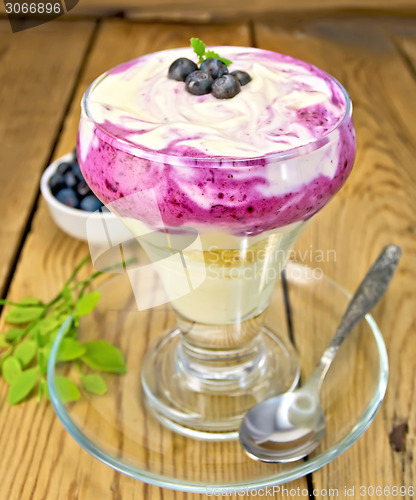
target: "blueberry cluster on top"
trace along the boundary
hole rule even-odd
[[[219,59],[215,58],[207,58],[203,60],[199,67],[191,60],[187,58],[179,58],[170,65],[167,78],[179,81],[184,81],[186,90],[193,95],[202,95],[210,93],[215,97],[219,99],[226,99],[231,98],[238,94],[243,86],[251,81],[250,75],[246,72],[237,70],[230,73],[225,63]]]
[[[73,208],[78,208],[85,211],[94,212],[103,206],[102,202],[95,196],[87,184],[83,177],[75,152],[74,153],[74,160],[70,162],[61,162],[54,173],[49,180],[49,187],[52,193],[57,200],[67,206]]]

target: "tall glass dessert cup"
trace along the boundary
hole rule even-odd
[[[86,180],[96,195],[118,215],[141,243],[158,271],[177,316],[177,327],[162,334],[158,342],[149,348],[142,370],[142,383],[149,407],[165,425],[186,435],[209,439],[225,439],[235,436],[243,414],[259,401],[289,389],[297,382],[299,370],[293,349],[264,326],[264,312],[269,304],[274,287],[289,253],[309,219],[331,199],[344,183],[352,168],[356,147],[350,100],[345,90],[337,81],[317,68],[287,56],[257,49],[218,47],[217,51],[234,60],[236,69],[249,70],[253,79],[234,99],[217,100],[212,96],[187,95],[183,83],[166,79],[166,70],[176,57],[191,56],[186,48],[154,53],[111,70],[94,81],[83,98],[78,149],[79,161]]]

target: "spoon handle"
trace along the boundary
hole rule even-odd
[[[354,327],[373,307],[385,292],[392,278],[398,264],[401,254],[401,248],[395,245],[388,245],[383,250],[362,281],[350,302],[333,338],[324,353],[311,378],[312,379],[321,383],[329,368],[341,344]]]

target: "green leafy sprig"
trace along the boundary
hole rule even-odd
[[[216,58],[222,61],[227,66],[231,65],[232,61],[228,59],[222,57],[214,51],[206,49],[206,44],[198,38],[191,38],[190,41],[191,46],[199,59],[199,63],[202,63],[205,59],[212,58]]]
[[[78,339],[79,318],[93,311],[99,300],[101,294],[96,291],[85,293],[92,281],[103,273],[95,272],[83,280],[77,280],[78,273],[89,260],[88,256],[79,263],[57,296],[47,304],[34,297],[28,297],[16,302],[0,299],[0,305],[11,306],[5,317],[6,322],[12,327],[7,331],[0,334],[0,366],[3,379],[9,386],[7,400],[10,406],[21,402],[37,391],[38,402],[44,397],[49,398],[46,378],[48,362],[54,340],[66,321],[66,330],[57,354],[57,361],[76,365],[81,386],[86,391],[93,394],[104,394],[108,391],[105,381],[99,372],[122,374],[126,373],[125,361],[121,352],[117,347],[103,340],[92,341],[81,343]],[[63,402],[76,401],[81,395],[78,385],[66,376],[56,375],[55,382],[58,394]],[[70,313],[72,318],[68,320]]]

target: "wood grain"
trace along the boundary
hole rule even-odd
[[[300,242],[299,249],[334,249],[337,257],[325,263],[307,262],[323,269],[347,288],[353,289],[382,246],[392,240],[404,248],[403,261],[391,287],[374,314],[385,336],[389,351],[391,368],[388,395],[376,420],[364,436],[344,455],[311,476],[314,488],[339,488],[341,499],[344,486],[377,485],[387,486],[414,485],[416,475],[414,462],[416,413],[414,387],[415,373],[413,329],[415,324],[414,305],[415,212],[413,202],[416,197],[414,158],[416,103],[411,98],[416,86],[406,63],[376,23],[344,22],[308,21],[293,30],[283,29],[277,25],[258,24],[255,31],[258,45],[289,53],[314,62],[336,75],[348,89],[354,101],[359,148],[356,166],[346,186],[312,223]],[[11,408],[5,403],[6,385],[0,382],[0,450],[0,497],[9,500],[77,499],[200,500],[200,496],[164,490],[150,486],[115,472],[91,457],[66,433],[49,405],[32,403]],[[79,101],[87,85],[99,74],[113,65],[146,52],[186,44],[190,35],[197,36],[209,43],[249,44],[248,28],[241,25],[224,26],[144,25],[114,20],[102,23],[80,78],[54,156],[68,152],[74,146],[79,116]],[[46,300],[54,294],[79,260],[87,253],[86,245],[68,237],[54,226],[41,200],[10,287],[10,299],[34,294]],[[389,435],[393,428],[404,423],[408,425],[400,451],[390,445]],[[44,140],[32,152],[33,161],[44,161],[51,152],[51,145]],[[300,334],[305,330],[295,323],[296,340],[306,350],[309,340]],[[42,71],[53,72],[58,65],[42,55]],[[304,481],[296,481],[287,487],[304,487]],[[68,68],[67,79],[75,78],[75,64],[71,74]],[[26,206],[22,195],[16,202]],[[18,42],[11,38],[8,42],[11,46]],[[66,24],[56,22],[46,26]]]
[[[400,23],[395,23],[386,27],[391,37],[397,48],[409,66],[410,71],[416,79],[416,30],[413,23],[408,21],[404,21]]]
[[[393,3],[389,0],[297,0],[293,1],[283,0],[258,0],[254,2],[247,0],[241,0],[237,2],[225,2],[221,0],[212,0],[208,2],[196,2],[189,0],[159,0],[155,2],[151,0],[124,0],[117,2],[113,0],[83,0],[70,13],[70,15],[112,15],[122,12],[127,17],[151,20],[174,20],[179,22],[190,21],[202,22],[224,20],[230,21],[237,20],[265,18],[270,19],[270,17],[278,18],[282,13],[301,12],[309,11],[313,12],[332,11],[342,12],[346,10],[372,10],[383,11],[416,13],[416,5],[414,0],[397,0]]]
[[[346,11],[409,14],[414,15],[416,11],[416,5],[414,0],[397,0],[393,2],[389,0],[281,0],[258,0],[254,3],[247,0],[236,2],[224,2],[220,0],[212,0],[208,2],[196,2],[189,0],[159,0],[155,2],[151,0],[82,0],[65,16],[87,16],[96,17],[116,15],[122,13],[126,16],[144,20],[188,22],[237,21],[252,19],[278,18],[282,13],[326,12],[330,11],[342,13]],[[5,5],[0,3],[0,15],[6,16]]]
[[[416,250],[414,236],[416,217],[413,201],[416,195],[416,176],[414,165],[416,134],[413,117],[416,111],[415,82],[405,63],[383,30],[373,23],[355,21],[330,23],[323,20],[298,26],[296,33],[287,33],[276,25],[258,24],[255,31],[258,46],[281,51],[318,65],[336,76],[348,90],[353,102],[358,141],[358,153],[355,167],[345,186],[330,204],[315,219],[299,243],[299,249],[332,249],[336,251],[336,261],[312,264],[322,268],[350,291],[358,284],[366,269],[385,244],[393,242],[403,246],[403,257],[400,267],[389,290],[374,311],[374,316],[384,334],[390,359],[390,376],[387,396],[379,414],[366,434],[348,451],[338,459],[313,474],[313,487],[318,488],[340,488],[356,486],[356,493],[361,485],[386,486],[409,486],[415,483],[416,469],[413,460],[415,441],[415,362],[413,353],[416,347],[414,332],[415,271],[413,266]],[[406,444],[400,452],[392,450],[388,436],[394,428],[404,422],[408,424]],[[295,337],[297,343],[313,342],[313,337]],[[317,498],[329,498],[323,494]]]
[[[46,164],[60,128],[83,57],[93,30],[93,22],[82,22],[59,24],[46,24],[36,29],[12,35],[7,20],[0,21],[0,107],[1,111],[0,132],[0,139],[2,146],[0,150],[0,182],[2,193],[0,200],[0,210],[2,222],[0,228],[0,293],[2,291],[39,188],[40,175]]]

